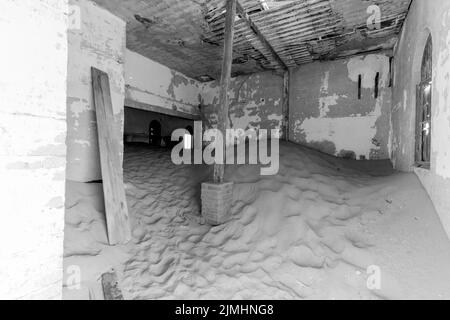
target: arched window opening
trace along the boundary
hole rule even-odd
[[[433,73],[432,68],[432,37],[430,35],[427,41],[424,52],[421,67],[421,81],[417,87],[416,127],[416,151],[415,158],[417,166],[428,169],[430,168],[431,156],[431,140],[432,118],[432,77]]]

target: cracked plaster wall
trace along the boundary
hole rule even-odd
[[[202,83],[131,51],[127,50],[125,57],[126,98],[133,101],[178,111],[194,115],[201,115],[206,127],[212,127],[216,126],[220,87],[218,80]],[[280,129],[282,125],[282,98],[283,78],[270,72],[266,72],[247,76],[232,78],[229,92],[230,102],[230,120],[234,128],[247,129],[251,128],[260,129]]]
[[[283,124],[282,107],[283,85],[283,77],[277,75],[272,72],[263,72],[260,73],[232,78],[229,91],[230,105],[230,127],[244,130],[253,129],[281,130]],[[217,113],[219,101],[220,86],[218,81],[201,84],[201,102],[203,114],[207,127],[215,127],[217,123]]]
[[[391,88],[389,88],[389,57],[383,53],[357,56],[341,60],[311,63],[291,70],[290,83],[290,139],[297,143],[309,146],[332,155],[346,157],[370,159],[389,159],[389,118],[391,102]],[[375,100],[375,78],[379,71],[379,97]],[[358,99],[358,83],[359,75],[361,75],[361,99]]]
[[[126,99],[150,105],[169,109],[190,114],[199,114],[198,107],[201,101],[200,82],[190,78],[182,74],[132,51],[126,49],[125,57]]]
[[[117,137],[122,144],[123,141],[125,82],[124,73],[124,60],[126,40],[126,27],[125,22],[89,0],[69,0],[70,5],[80,8],[80,14],[81,28],[70,28],[69,33],[69,49],[67,110],[68,114],[68,135],[67,139],[68,151],[67,179],[82,182],[101,180],[101,173],[96,116],[93,98],[91,67],[95,67],[107,73],[109,77],[114,116],[116,120],[114,124],[117,128]]]

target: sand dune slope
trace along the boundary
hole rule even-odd
[[[235,182],[232,213],[228,223],[215,227],[205,224],[200,215],[200,183],[211,177],[211,168],[204,166],[176,166],[171,163],[169,152],[156,149],[128,147],[125,157],[125,177],[128,203],[132,219],[133,241],[126,246],[107,247],[100,185],[72,185],[67,208],[66,226],[65,265],[81,265],[86,276],[82,285],[90,288],[91,296],[99,296],[97,277],[111,267],[117,268],[125,297],[129,299],[345,299],[450,298],[450,289],[444,283],[450,281],[450,246],[429,199],[416,178],[410,174],[382,175],[387,172],[383,163],[374,163],[370,175],[354,168],[362,165],[336,159],[292,144],[281,144],[280,172],[275,176],[260,177],[258,167],[246,165],[227,167],[227,180]],[[373,269],[381,272],[381,288],[373,291],[366,285]],[[72,291],[66,290],[67,298],[75,297]]]

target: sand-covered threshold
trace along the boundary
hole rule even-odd
[[[355,163],[337,159],[291,144],[282,143],[279,175],[260,178],[258,166],[228,166],[226,180],[235,182],[231,221],[217,227],[206,225],[200,216],[200,183],[212,177],[211,168],[204,166],[176,166],[172,164],[169,150],[135,146],[127,146],[125,151],[124,172],[128,204],[132,223],[133,239],[127,246],[108,247],[107,243],[101,184],[84,184],[71,182],[67,183],[65,246],[65,299],[84,298],[101,299],[100,275],[112,268],[116,269],[125,299],[340,299],[423,298],[450,299],[450,244],[426,193],[413,174],[390,174],[384,163],[370,163],[371,175],[363,172],[368,162]],[[381,271],[381,290],[368,290],[367,285],[367,267],[377,265]],[[70,270],[74,270],[81,269],[81,290],[73,290]]]

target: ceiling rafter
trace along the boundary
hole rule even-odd
[[[411,0],[378,0],[373,2],[358,0],[262,0],[238,0],[241,7],[241,13],[235,24],[233,75],[248,74],[268,70],[282,69],[320,60],[333,59],[350,55],[378,50],[392,49],[403,25]],[[225,0],[93,0],[127,22],[127,48],[198,80],[216,78],[220,75],[220,63],[224,38]],[[381,28],[376,30],[369,29],[367,23],[369,15],[367,8],[374,3],[379,7],[381,12]]]
[[[260,31],[258,26],[255,24],[247,13],[238,0],[237,3],[237,12],[246,23],[249,28],[253,31],[255,35],[258,39],[267,49],[282,69],[288,69],[288,68],[284,61],[283,61],[275,50]]]

